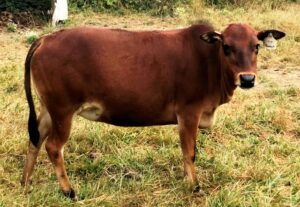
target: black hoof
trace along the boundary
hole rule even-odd
[[[204,191],[202,189],[198,183],[197,185],[195,185],[192,192],[200,195],[205,195]]]
[[[74,200],[76,200],[76,196],[75,192],[72,188],[68,191],[63,191],[63,192],[65,196]]]
[[[32,180],[28,180],[27,183],[23,180],[21,180],[20,183],[22,187],[25,187],[27,185],[32,185]]]
[[[197,193],[201,191],[201,188],[199,184],[195,185],[193,189],[193,193]]]

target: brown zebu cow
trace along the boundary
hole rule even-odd
[[[23,176],[22,183],[26,184],[30,178],[38,153],[43,141],[47,138],[46,147],[49,157],[54,166],[57,177],[64,194],[70,197],[75,197],[75,193],[69,182],[63,161],[63,146],[69,137],[72,119],[75,113],[90,120],[103,122],[120,126],[146,126],[155,125],[178,124],[184,163],[184,170],[188,180],[192,183],[196,183],[195,169],[194,165],[197,129],[209,127],[213,124],[214,112],[218,106],[229,101],[236,87],[250,88],[254,85],[256,70],[256,58],[259,46],[258,40],[263,40],[271,31],[276,40],[281,38],[286,34],[275,30],[269,30],[258,32],[247,25],[241,24],[230,24],[222,34],[215,32],[212,26],[204,25],[194,25],[188,28],[168,31],[156,31],[132,32],[120,30],[99,29],[93,28],[78,28],[60,31],[43,37],[33,44],[27,56],[25,66],[25,88],[30,110],[28,128],[31,141]],[[31,93],[30,80],[31,73],[41,104],[41,111],[37,120]]]

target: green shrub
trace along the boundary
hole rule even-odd
[[[299,0],[253,0],[255,1],[251,0],[204,0],[204,1],[207,5],[216,6],[222,8],[230,6],[237,7],[244,7],[263,6],[261,5],[266,6],[273,9],[276,8],[278,8],[282,6],[287,3],[292,2],[300,2]]]
[[[29,11],[37,10],[42,11],[46,11],[50,9],[51,7],[51,0],[10,0],[5,0],[0,2],[0,11],[10,11],[12,12]]]
[[[29,44],[31,44],[40,37],[37,35],[39,34],[33,32],[29,33],[26,37],[26,42]]]
[[[10,32],[16,32],[17,30],[17,24],[13,23],[8,23],[6,27],[7,31]]]
[[[149,12],[155,15],[166,16],[168,15],[173,16],[176,8],[180,3],[188,3],[192,0],[70,0],[69,3],[72,8],[84,9],[89,8],[93,9],[95,11],[102,11],[121,12],[127,10],[138,12]]]

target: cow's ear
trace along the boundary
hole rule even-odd
[[[257,37],[258,39],[262,41],[271,33],[272,33],[273,37],[276,39],[280,39],[284,37],[285,35],[285,33],[277,30],[266,30],[258,32]]]
[[[221,33],[213,31],[212,32],[208,32],[201,35],[200,38],[201,39],[206,42],[211,44],[216,42],[219,41],[221,42],[223,38],[222,37]]]

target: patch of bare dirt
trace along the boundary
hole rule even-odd
[[[114,28],[133,30],[147,30],[168,29],[172,29],[176,28],[181,27],[180,20],[176,18],[163,18],[151,16],[140,14],[133,14],[122,16],[118,16],[110,14],[97,14],[93,13],[89,18],[83,18],[79,15],[75,15],[71,14],[69,19],[77,25],[84,25],[101,27]]]
[[[287,67],[283,69],[277,69],[273,68],[267,69],[260,71],[260,75],[262,75],[265,80],[262,82],[265,82],[265,84],[270,84],[282,87],[291,87],[289,86],[300,88],[300,66],[297,66],[290,68],[291,67]]]
[[[2,32],[0,30],[0,49],[1,47],[0,54],[0,68],[1,66],[12,65],[23,65],[25,60],[26,55],[29,47],[29,45],[25,43],[23,39],[24,37],[24,32],[14,32],[16,33]]]

